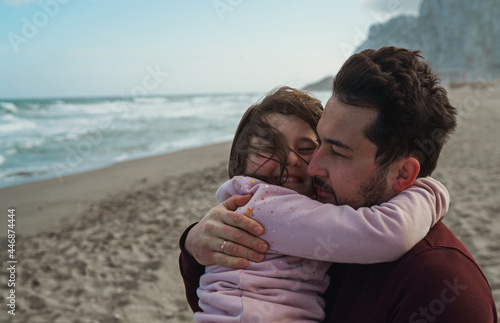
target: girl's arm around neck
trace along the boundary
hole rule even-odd
[[[393,261],[405,254],[427,234],[430,228],[442,218],[448,209],[449,195],[445,187],[439,182],[431,178],[421,178],[416,180],[414,184],[390,200],[377,206],[365,207],[356,210],[346,205],[340,206],[324,204],[285,188],[268,184],[252,178],[238,176],[227,182],[220,188],[217,194],[218,199],[236,194],[253,194],[251,201],[237,211],[258,220],[265,228],[265,233],[260,237],[269,243],[271,252],[325,261],[366,264]]]

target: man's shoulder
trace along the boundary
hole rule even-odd
[[[439,222],[431,230],[427,236],[408,253],[396,262],[396,267],[392,277],[391,298],[391,303],[399,305],[394,306],[395,312],[406,313],[413,321],[418,322],[418,318],[423,318],[426,314],[425,310],[430,309],[435,314],[442,314],[442,318],[455,317],[454,315],[465,315],[489,318],[483,322],[491,322],[494,315],[495,309],[490,287],[485,276],[470,253],[458,239],[443,223]],[[406,302],[399,302],[403,298]],[[422,307],[415,306],[417,304]]]
[[[399,260],[404,261],[410,261],[416,257],[426,257],[428,253],[439,252],[457,252],[461,254],[466,258],[473,261],[475,264],[475,261],[470,253],[464,245],[460,241],[448,228],[445,224],[440,221],[432,227],[428,234],[416,245]]]
[[[496,311],[490,287],[480,268],[465,247],[443,223],[439,222],[430,231],[427,236],[405,255],[396,261],[369,265],[351,264],[334,264],[331,271],[332,283],[326,295],[327,303],[332,306],[327,308],[327,321],[354,322],[430,322],[434,321],[447,322],[471,322],[477,319],[481,322],[496,322]],[[360,313],[359,308],[367,310]]]
[[[427,275],[433,275],[438,277],[442,275],[458,274],[466,270],[472,271],[477,275],[484,276],[478,265],[473,257],[467,249],[453,233],[440,221],[432,228],[424,239],[423,239],[395,263],[397,272],[402,273],[407,277],[409,273],[413,273],[418,276]]]

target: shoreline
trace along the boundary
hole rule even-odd
[[[181,150],[160,155],[125,161],[105,167],[64,176],[60,178],[53,178],[25,183],[0,189],[0,206],[6,211],[13,207],[16,211],[16,232],[21,235],[32,235],[40,232],[57,230],[60,226],[62,220],[76,217],[88,209],[90,205],[119,194],[152,186],[159,183],[169,176],[178,176],[200,170],[228,160],[231,142],[222,143]],[[2,231],[0,235],[0,239],[5,238],[7,233]]]
[[[18,179],[11,182],[9,181],[4,183],[0,182],[0,190],[17,186],[48,180],[65,178],[69,176],[86,173],[115,166],[116,165],[133,161],[147,159],[167,155],[176,153],[187,150],[197,150],[195,149],[211,146],[215,146],[221,144],[230,143],[231,141],[224,140],[226,141],[218,141],[198,146],[189,146],[155,154],[151,154],[145,153],[141,155],[130,158],[126,158],[122,160],[112,160],[80,168],[70,172],[68,172],[61,176],[54,173],[48,173],[35,176],[21,177]]]

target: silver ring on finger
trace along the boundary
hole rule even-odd
[[[224,240],[221,245],[220,248],[220,252],[224,254],[224,248],[226,244],[228,241],[229,240]]]

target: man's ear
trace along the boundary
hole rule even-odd
[[[398,162],[398,173],[393,183],[393,190],[398,193],[402,191],[408,187],[413,184],[418,175],[420,171],[420,165],[417,159],[413,157],[406,157]]]

